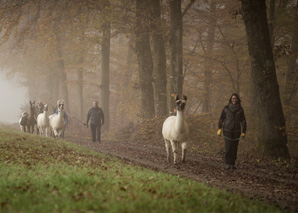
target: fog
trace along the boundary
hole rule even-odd
[[[1,99],[0,106],[0,122],[2,123],[6,123],[10,124],[13,123],[17,123],[20,117],[21,113],[21,106],[25,104],[27,99],[26,97],[27,95],[27,89],[23,87],[20,87],[19,80],[20,82],[20,78],[16,77],[10,80],[6,80],[5,73],[1,72],[0,75],[0,95]]]

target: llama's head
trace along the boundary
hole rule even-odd
[[[35,106],[35,101],[31,102],[31,99],[30,102],[30,108],[34,108]]]
[[[25,110],[22,114],[22,117],[24,117],[28,116],[28,114]]]
[[[58,100],[57,103],[58,111],[60,111],[64,109],[64,100]]]
[[[48,105],[46,103],[44,106],[44,111],[48,111]]]
[[[176,105],[176,109],[179,111],[184,111],[186,105],[187,97],[188,96],[183,95],[183,98],[181,99],[180,100],[178,95],[176,95],[175,98]]]

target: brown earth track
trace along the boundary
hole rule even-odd
[[[150,144],[141,141],[135,142],[120,142],[104,141],[100,143],[96,143],[88,142],[82,139],[72,138],[67,140],[87,147],[96,151],[117,157],[126,163],[137,165],[159,171],[192,179],[206,184],[242,194],[249,197],[268,202],[279,207],[284,210],[291,212],[298,212],[298,174],[293,170],[285,171],[275,167],[264,164],[259,164],[239,159],[236,170],[232,171],[225,171],[221,154],[208,155],[188,152],[186,158],[186,163],[179,163],[175,165],[167,163],[165,149],[163,143],[157,144]]]

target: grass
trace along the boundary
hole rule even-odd
[[[116,159],[87,149],[68,142],[43,138],[16,131],[0,128],[0,212],[282,212],[278,208],[227,191],[209,187],[189,179],[154,171],[137,166],[127,165]]]

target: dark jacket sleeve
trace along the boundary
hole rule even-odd
[[[242,111],[241,115],[242,113],[241,118],[242,118],[241,121],[242,132],[245,133],[246,133],[247,126],[246,122],[245,113],[244,115],[244,110],[242,110]]]
[[[226,117],[225,108],[225,106],[222,111],[221,115],[219,119],[218,125],[218,129],[222,129],[223,125],[223,123]]]
[[[90,108],[87,114],[87,118],[86,123],[88,124],[91,114],[91,110]]]
[[[102,120],[101,124],[104,125],[104,114],[102,109],[101,108],[102,116],[101,118]]]

